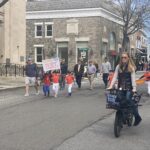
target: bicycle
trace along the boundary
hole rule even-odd
[[[114,90],[109,90],[107,94],[106,92],[106,98],[107,102],[106,107],[108,109],[115,109],[116,111],[114,125],[114,133],[115,137],[119,137],[120,135],[121,130],[123,127],[123,125],[128,125],[126,126],[131,127],[133,123],[133,112],[132,108],[133,106],[127,104],[126,101],[126,100],[119,98],[118,93],[121,91],[117,90],[112,89]],[[132,95],[132,100],[133,100],[135,105],[137,106],[135,107],[142,106],[140,105],[139,104],[141,98],[141,94],[136,93]]]

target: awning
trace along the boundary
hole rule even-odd
[[[110,50],[109,53],[111,56],[116,56],[118,54],[116,50]]]

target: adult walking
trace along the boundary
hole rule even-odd
[[[25,76],[26,74],[25,81],[25,96],[29,96],[29,84],[31,84],[35,86],[36,91],[36,95],[40,94],[39,93],[37,81],[37,67],[35,63],[33,63],[31,58],[28,58],[27,65],[25,67]]]
[[[93,63],[95,65],[96,69],[95,77],[97,78],[99,71],[99,66],[96,60],[94,60]]]
[[[74,67],[74,71],[76,79],[76,83],[77,83],[79,90],[81,87],[81,82],[84,71],[84,66],[81,61],[82,60],[78,60],[78,65],[77,63]]]
[[[122,100],[124,99],[126,103],[124,104],[128,103],[131,107],[132,105],[133,114],[135,118],[134,126],[137,126],[141,121],[142,120],[140,115],[139,115],[137,107],[132,99],[132,95],[135,91],[136,93],[136,84],[135,79],[136,81],[135,74],[135,70],[136,68],[133,62],[128,53],[122,53],[121,57],[121,61],[120,62],[117,66],[114,74],[113,79],[108,89],[112,89],[114,84],[115,84],[115,82],[118,78],[118,91],[119,89],[118,97],[121,101]]]
[[[60,83],[60,90],[64,90],[65,88],[65,79],[68,69],[68,67],[66,63],[65,64],[65,59],[62,59],[61,64],[60,63],[61,70]]]
[[[104,60],[104,61],[101,66],[101,70],[100,68],[101,72],[101,74],[104,76],[102,76],[104,84],[105,84],[105,88],[107,88],[108,82],[109,71],[111,70],[111,65],[106,56]]]
[[[96,70],[97,70],[94,64],[93,65],[93,61],[90,60],[87,68],[87,76],[90,83],[90,87],[91,91],[93,88],[94,76],[95,78]]]

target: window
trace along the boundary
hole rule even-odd
[[[35,37],[37,38],[41,38],[42,37],[43,29],[43,23],[35,23]]]
[[[43,47],[36,47],[35,50],[35,62],[38,63],[42,63],[43,57]]]
[[[111,32],[110,35],[110,50],[115,50],[116,48],[116,37],[114,32]]]
[[[53,25],[52,24],[54,23],[45,23],[45,37],[52,37],[53,35]]]

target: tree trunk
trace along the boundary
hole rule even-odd
[[[123,38],[122,47],[123,51],[128,52],[130,51],[130,40],[127,34],[124,34]]]

